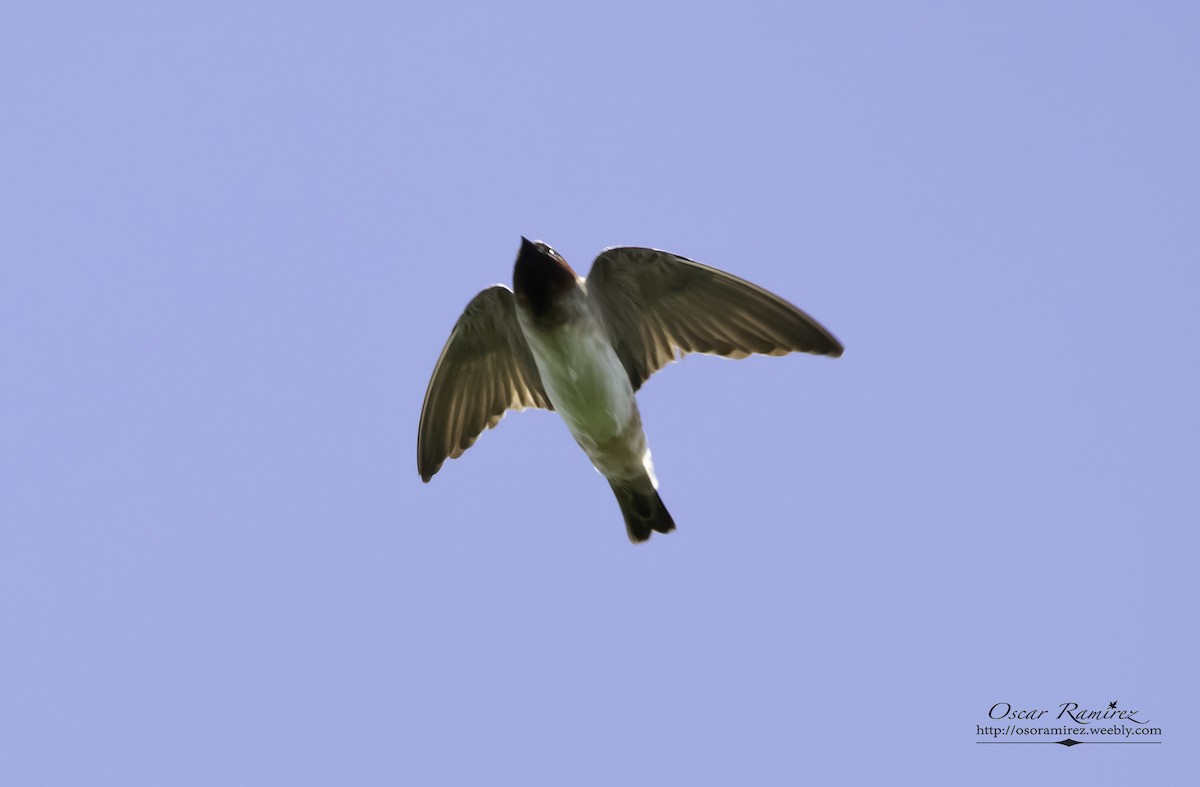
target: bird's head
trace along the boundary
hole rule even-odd
[[[529,311],[534,317],[543,318],[554,312],[558,303],[579,286],[579,277],[558,252],[542,241],[530,241],[523,237],[514,267],[513,288],[518,306]]]

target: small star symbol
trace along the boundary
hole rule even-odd
[[[1117,703],[1117,701],[1113,701],[1109,703],[1109,709],[1116,709]]]

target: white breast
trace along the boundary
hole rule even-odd
[[[634,416],[635,402],[627,374],[599,324],[588,314],[553,331],[526,330],[526,335],[545,388],[556,410],[562,417],[576,439],[585,449],[610,440],[628,428]]]

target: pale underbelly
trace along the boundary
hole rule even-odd
[[[648,453],[633,392],[624,369],[612,348],[598,337],[581,330],[562,335],[555,340],[530,342],[545,390],[568,429],[599,472],[609,478],[639,478],[647,472]]]

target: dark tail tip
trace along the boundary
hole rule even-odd
[[[610,482],[625,520],[628,536],[631,542],[640,543],[649,539],[652,532],[668,533],[676,529],[674,522],[658,494],[648,482],[645,489],[617,484]]]

